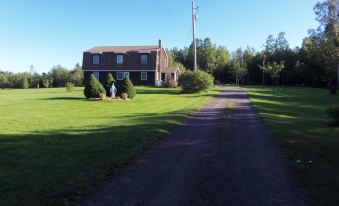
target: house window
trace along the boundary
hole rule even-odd
[[[124,72],[123,75],[124,73],[123,77],[126,78],[124,77],[129,77],[129,72]]]
[[[117,55],[116,56],[116,63],[119,64],[123,64],[124,62],[124,56],[121,54]]]
[[[92,58],[92,63],[95,65],[99,64],[100,60],[100,56],[98,55],[93,55]]]
[[[141,80],[147,80],[147,72],[141,72]]]
[[[161,73],[161,80],[164,81],[166,80],[166,73]]]
[[[175,76],[174,73],[171,73],[171,79],[174,79]]]
[[[141,54],[141,64],[148,64],[148,55],[146,54]]]
[[[93,72],[93,73],[97,80],[99,80],[100,75],[99,72]]]
[[[117,80],[123,80],[123,72],[117,72]]]

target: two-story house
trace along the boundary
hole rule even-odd
[[[111,72],[113,76],[118,83],[123,80],[125,76],[129,76],[133,84],[138,85],[160,86],[167,78],[171,78],[177,81],[180,73],[179,68],[174,68],[168,67],[168,55],[165,49],[163,48],[161,39],[159,40],[159,44],[155,46],[104,46],[91,48],[83,53],[83,69],[85,82],[90,80],[90,74],[94,74],[100,82],[105,83],[108,73]]]

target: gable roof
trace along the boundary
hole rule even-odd
[[[144,53],[148,53],[153,51],[157,51],[160,49],[158,45],[154,46],[102,46],[94,47],[86,51],[86,52],[95,53],[111,52],[118,53],[135,52]]]

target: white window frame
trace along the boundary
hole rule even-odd
[[[100,63],[100,55],[96,54],[97,55],[92,55],[92,64],[95,65],[99,65]]]
[[[117,80],[123,80],[124,77],[123,72],[117,72]],[[121,75],[120,77],[119,79],[119,75]]]
[[[123,78],[127,77],[125,76],[129,77],[129,72],[123,72]]]
[[[140,57],[140,64],[144,65],[148,64],[148,54],[141,54]],[[145,57],[145,59],[142,58]],[[145,62],[142,61],[145,60]]]
[[[143,81],[147,81],[148,79],[148,73],[146,72],[141,72],[141,80]],[[143,77],[143,75],[144,75],[144,76]]]
[[[96,71],[93,72],[93,73],[97,80],[99,80],[100,76],[100,72]]]
[[[117,54],[116,57],[116,64],[120,64],[118,65],[123,64],[124,64],[124,55],[122,54]]]

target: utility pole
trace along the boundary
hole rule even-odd
[[[196,44],[196,36],[195,32],[196,28],[195,29],[196,25],[197,16],[197,11],[198,7],[195,7],[195,3],[194,0],[192,0],[192,16],[193,32],[193,47],[194,63],[194,72],[198,71],[197,70],[197,53],[196,49],[197,51]]]

